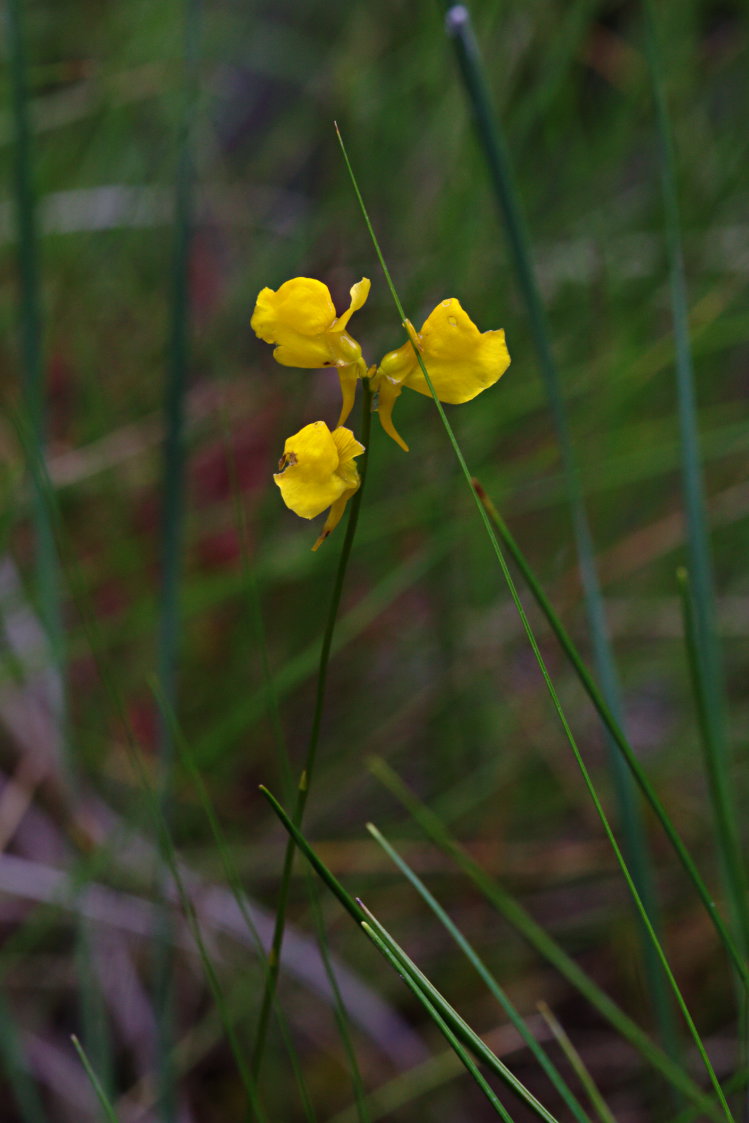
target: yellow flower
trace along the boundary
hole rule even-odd
[[[350,318],[366,301],[370,288],[370,280],[364,277],[350,289],[350,307],[338,318],[328,287],[319,280],[299,276],[286,282],[276,291],[266,287],[259,293],[251,321],[251,326],[260,339],[275,346],[274,357],[281,365],[315,369],[327,366],[336,366],[341,384],[343,404],[338,426],[346,420],[353,405],[357,380],[366,370],[359,345],[346,331]]]
[[[286,440],[278,472],[273,475],[286,505],[300,517],[312,519],[329,507],[329,513],[321,534],[311,549],[316,550],[338,524],[348,501],[361,484],[355,458],[366,450],[348,428],[337,427],[332,433],[324,421],[318,421],[308,425]]]
[[[455,297],[441,302],[428,317],[420,332],[416,333],[409,320],[405,323],[410,339],[402,347],[390,352],[382,359],[372,383],[378,394],[378,409],[383,429],[407,452],[408,447],[392,425],[392,409],[404,385],[427,396],[432,396],[418,362],[415,349],[421,354],[438,398],[443,403],[457,404],[469,401],[498,380],[510,364],[503,330],[480,332]]]

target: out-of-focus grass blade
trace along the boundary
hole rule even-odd
[[[35,586],[40,616],[48,645],[47,655],[55,675],[57,690],[48,700],[53,709],[64,778],[74,788],[77,770],[69,748],[66,656],[58,557],[55,539],[55,517],[46,465],[45,386],[42,303],[31,134],[29,126],[29,97],[22,6],[21,0],[9,0],[7,14],[10,78],[15,146],[13,166],[20,288],[20,326],[22,373],[22,415],[18,425],[31,479],[31,505],[35,558]],[[81,1020],[96,1048],[96,1060],[105,1082],[109,1080],[111,1065],[111,1047],[106,1013],[95,973],[88,969],[80,973]],[[90,964],[91,936],[84,920],[78,921],[75,934],[75,953],[80,963]]]
[[[171,305],[165,392],[163,407],[165,432],[163,451],[161,577],[157,664],[159,683],[169,712],[177,712],[177,673],[183,536],[185,456],[184,411],[189,362],[190,310],[189,257],[192,231],[194,178],[192,133],[198,85],[197,65],[201,0],[183,0],[183,46],[175,185],[175,209],[171,277]],[[174,1034],[173,962],[168,932],[164,930],[156,938],[154,970],[160,1109],[167,1123],[175,1123],[177,1114],[175,1076],[172,1067],[172,1041]],[[169,822],[174,748],[170,724],[163,709],[159,712],[160,797],[162,814]],[[164,906],[162,924],[168,925],[169,910]]]
[[[677,581],[681,597],[686,645],[693,693],[704,752],[705,766],[709,782],[714,813],[723,842],[722,850],[726,871],[734,888],[741,886],[744,876],[741,854],[741,845],[727,770],[723,766],[723,760],[713,736],[714,726],[711,717],[710,689],[706,677],[707,664],[701,656],[701,633],[696,594],[687,571],[683,566],[677,570]],[[747,970],[745,965],[740,977],[747,988]]]
[[[20,287],[20,325],[24,446],[27,454],[33,493],[32,512],[36,561],[36,588],[42,617],[56,661],[60,654],[62,635],[59,602],[57,562],[52,523],[44,496],[44,467],[45,459],[43,327],[35,196],[29,114],[25,42],[22,0],[9,0],[7,7],[8,53],[15,147],[13,165],[13,189],[16,217]]]
[[[589,1123],[589,1118],[544,1049],[536,1040],[519,1013],[469,942],[443,909],[418,876],[375,826],[370,823],[366,825],[369,832],[413,886],[462,950],[489,990],[499,1003],[520,1035],[543,1069],[573,1115],[581,1123]]]
[[[247,905],[240,876],[229,849],[214,806],[200,772],[195,763],[193,754],[174,714],[166,711],[166,701],[157,684],[153,686],[159,705],[169,718],[173,740],[182,765],[187,769],[205,814],[220,856],[227,881],[245,925],[256,947],[259,961],[268,972],[265,951]],[[298,1058],[285,1017],[279,1003],[274,1000],[273,1011],[279,1025],[291,1067],[308,1121],[315,1118],[303,1070]]]
[[[183,66],[175,190],[175,210],[171,275],[170,328],[167,355],[166,381],[163,405],[164,429],[162,492],[162,548],[158,665],[160,687],[171,711],[176,711],[176,670],[179,635],[179,594],[182,565],[185,455],[184,415],[190,352],[190,297],[189,258],[192,233],[194,180],[192,132],[197,98],[199,29],[201,0],[185,0],[183,7],[184,33]],[[171,731],[169,722],[162,716],[160,720],[160,741],[165,784],[172,761]]]
[[[12,1010],[8,1007],[4,987],[0,992],[0,1054],[7,1081],[24,1123],[48,1123],[47,1115],[34,1080],[30,1075],[23,1055],[22,1048]]]
[[[404,591],[408,589],[442,557],[457,536],[457,532],[449,532],[437,549],[423,548],[384,574],[352,609],[340,617],[333,640],[332,651],[333,655],[358,635],[390,605]],[[213,723],[210,733],[196,740],[194,747],[195,757],[203,766],[222,755],[267,707],[266,686],[243,700],[239,700],[225,718],[218,716]],[[311,675],[319,664],[319,644],[314,642],[295,655],[289,657],[274,675],[274,692],[280,699]]]
[[[606,1104],[582,1058],[564,1029],[546,1003],[541,1001],[538,1005],[540,1011],[587,1093],[593,1107],[602,1123],[616,1123],[615,1118]]]
[[[378,759],[371,762],[372,771],[404,806],[427,836],[444,852],[450,856],[482,893],[537,952],[551,964],[609,1023],[625,1039],[671,1084],[686,1095],[714,1120],[724,1118],[715,1103],[705,1094],[683,1069],[672,1060],[578,965],[505,889],[489,877],[451,837],[442,824],[414,795],[384,761]]]
[[[110,1101],[80,1042],[76,1036],[72,1035],[71,1040],[94,1090],[105,1117],[111,1123],[118,1123],[118,1118],[113,1106]]]
[[[749,982],[749,969],[742,953],[724,922],[716,905],[693,860],[649,780],[618,721],[611,711],[602,693],[584,663],[573,641],[550,602],[521,549],[498,511],[479,482],[474,479],[474,487],[508,551],[521,572],[536,601],[574,669],[581,683],[604,723],[613,741],[659,821],[697,892],[735,968],[746,986]]]
[[[695,387],[689,331],[686,283],[682,246],[675,157],[669,118],[662,85],[660,60],[652,4],[644,0],[646,47],[661,153],[661,178],[670,279],[670,292],[676,352],[677,395],[689,567],[692,586],[691,605],[694,656],[700,684],[698,701],[719,847],[734,920],[745,955],[749,950],[749,895],[734,802],[731,795],[724,677],[716,620],[714,584],[700,455]]]
[[[368,1123],[371,1117],[367,1104],[361,1072],[357,1060],[347,1012],[340,990],[330,954],[324,920],[317,893],[317,885],[313,880],[310,871],[306,870],[309,895],[316,926],[318,943],[327,976],[334,998],[334,1009],[336,1021],[350,1071],[354,1097],[359,1123]]]
[[[492,104],[467,5],[445,1],[445,28],[453,45],[466,94],[472,111],[481,150],[502,219],[519,288],[524,302],[560,450],[566,491],[572,522],[593,654],[604,697],[620,725],[622,709],[619,682],[608,633],[605,610],[595,560],[595,552],[570,434],[567,411],[551,340],[551,336],[534,269],[531,244],[502,129]],[[649,850],[634,786],[618,753],[607,735],[609,765],[615,787],[623,837],[623,848],[635,885],[656,930],[661,927]],[[678,1055],[678,1035],[667,987],[658,963],[658,957],[646,932],[641,929],[643,960],[660,1033],[669,1052]]]
[[[134,746],[130,746],[129,757],[140,786],[146,799],[158,837],[159,848],[166,868],[176,887],[181,907],[193,938],[229,1045],[244,1089],[252,1116],[259,1123],[267,1123],[267,1117],[258,1096],[245,1059],[244,1050],[229,1012],[223,989],[204,941],[197,912],[184,883],[171,835],[163,799],[163,792],[153,787],[140,757]],[[169,724],[170,743],[175,744],[176,725],[172,710],[168,710],[165,698],[160,718]],[[174,1069],[171,1056],[168,1060],[168,1071],[171,1076]]]
[[[383,937],[384,930],[375,931],[370,923],[364,921],[362,928],[389,963],[400,976],[446,1039],[466,1069],[480,1088],[491,1105],[506,1123],[513,1123],[512,1118],[480,1072],[447,1023],[417,983],[411,973],[404,969],[403,959],[390,949],[394,943],[390,937],[387,942]]]

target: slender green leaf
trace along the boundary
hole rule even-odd
[[[563,1027],[545,1002],[540,1002],[538,1006],[541,1013],[581,1082],[587,1093],[593,1107],[602,1123],[616,1123],[615,1119],[605,1102],[582,1058]]]
[[[80,1042],[76,1036],[72,1035],[71,1040],[95,1092],[105,1117],[111,1123],[118,1123],[118,1118],[113,1106],[105,1092],[103,1086],[91,1064]]]
[[[370,823],[367,828],[371,835],[385,851],[397,867],[411,883],[461,949],[491,993],[495,997],[526,1044],[576,1119],[583,1123],[589,1122],[589,1118],[542,1046],[538,1043],[514,1005],[469,942],[432,895],[418,876],[376,827]]]
[[[491,1050],[421,971],[379,921],[363,906],[369,922],[387,944],[394,955],[400,968],[425,994],[429,1000],[450,1025],[454,1033],[469,1047],[476,1057],[484,1062],[545,1123],[557,1123],[556,1119]]]
[[[382,930],[375,931],[371,925],[365,921],[362,928],[389,963],[400,976],[437,1026],[466,1069],[480,1088],[491,1105],[506,1123],[513,1123],[512,1118],[506,1110],[448,1024],[415,980],[410,972],[405,971],[402,959],[392,951],[392,940],[384,940]]]
[[[499,883],[489,877],[451,837],[438,819],[420,802],[386,763],[379,759],[371,762],[372,771],[404,806],[427,836],[444,852],[450,856],[482,893],[537,952],[551,964],[642,1056],[674,1086],[685,1094],[713,1119],[721,1119],[721,1112],[682,1068],[675,1063],[566,953],[558,944]]]

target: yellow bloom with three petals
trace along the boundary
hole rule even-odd
[[[251,320],[251,326],[260,339],[275,346],[274,357],[281,365],[315,369],[328,366],[337,367],[344,402],[338,424],[342,425],[350,413],[354,401],[357,378],[367,372],[360,346],[346,331],[350,318],[366,302],[370,289],[370,280],[364,277],[350,288],[350,306],[342,315],[338,317],[328,286],[316,279],[300,277],[284,282],[276,292],[266,286],[259,294]]]
[[[421,355],[438,398],[442,403],[455,404],[467,402],[498,381],[509,365],[510,359],[503,330],[480,332],[456,298],[441,301],[428,318],[417,334],[409,320],[405,323],[410,339],[402,346],[384,356],[372,380],[372,387],[378,391],[378,410],[383,428],[406,452],[409,448],[395,429],[392,420],[393,407],[404,386],[431,397],[431,393],[419,364],[415,347]]]
[[[324,421],[318,421],[308,425],[286,440],[278,472],[273,475],[286,505],[300,517],[313,519],[328,507],[330,510],[322,531],[312,549],[316,550],[340,521],[348,501],[360,486],[360,478],[355,458],[366,450],[348,428],[337,427],[332,433]]]

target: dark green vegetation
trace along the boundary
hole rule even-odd
[[[2,81],[2,418],[0,770],[0,1046],[3,1122],[306,1120],[607,1119],[726,1118],[644,934],[436,410],[426,397],[404,392],[396,409],[408,456],[373,425],[366,486],[344,587],[304,828],[322,876],[342,883],[340,901],[298,855],[293,866],[277,1005],[261,1050],[255,1037],[266,977],[255,939],[270,940],[287,835],[257,785],[291,808],[315,710],[317,660],[346,524],[312,555],[317,530],[285,510],[271,477],[286,436],[320,417],[334,425],[340,400],[336,374],[279,368],[248,326],[257,291],[301,274],[324,279],[342,309],[352,282],[369,275],[373,292],[351,327],[372,362],[404,338],[337,144],[336,119],[405,312],[419,325],[440,298],[456,295],[482,329],[505,327],[513,363],[500,383],[470,404],[446,409],[469,469],[496,504],[523,556],[509,563],[570,729],[651,913],[674,975],[737,1120],[746,1055],[739,1013],[747,918],[741,854],[747,792],[749,352],[745,5],[692,0],[655,5],[652,38],[640,3],[475,2],[471,9],[489,90],[482,149],[470,120],[471,76],[445,33],[441,5],[383,4],[68,4],[7,0]],[[626,737],[688,859],[680,861],[649,805],[612,762]],[[565,627],[566,655],[528,589],[527,564]],[[601,1093],[592,1097],[556,1035],[561,1024]],[[609,737],[572,663],[591,667]],[[507,165],[486,171],[497,120]],[[346,893],[371,908],[370,939],[354,924],[364,915]],[[688,871],[690,854],[705,884],[702,902]],[[712,579],[720,644],[711,644]],[[705,489],[710,554],[701,524],[701,488]],[[385,857],[389,843],[413,872]]]

